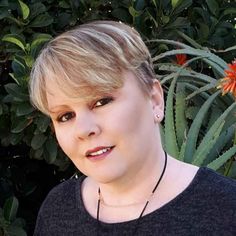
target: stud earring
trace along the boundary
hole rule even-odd
[[[156,119],[159,119],[160,117],[160,115],[159,114],[155,114]]]

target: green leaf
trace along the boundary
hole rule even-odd
[[[139,11],[143,10],[146,6],[147,8],[147,5],[146,0],[136,0],[134,3],[134,8]]]
[[[16,113],[17,116],[21,116],[29,114],[35,110],[34,108],[30,103],[26,102],[24,103],[22,103],[17,106]]]
[[[210,32],[209,26],[207,24],[203,23],[199,23],[199,29],[198,31],[200,36],[201,34],[201,40],[206,39],[208,39]]]
[[[47,139],[47,137],[43,134],[38,134],[34,135],[34,136],[31,142],[31,147],[35,150],[36,150],[42,147],[43,143],[44,144]]]
[[[172,9],[173,8],[175,8],[180,0],[171,0]]]
[[[44,14],[39,15],[31,22],[30,27],[43,27],[51,25],[53,23],[53,19],[48,13],[44,13]]]
[[[232,8],[226,8],[223,12],[223,16],[230,14],[231,15],[232,14],[236,14],[236,8],[234,7],[230,7]]]
[[[236,145],[235,145],[232,147],[223,154],[220,156],[215,160],[208,164],[207,167],[213,169],[213,170],[217,170],[223,165],[231,158],[236,154]]]
[[[22,227],[11,225],[7,228],[7,235],[12,236],[27,236],[26,232],[22,229]]]
[[[113,16],[118,19],[124,22],[129,22],[131,21],[131,17],[129,13],[126,9],[120,8],[116,8],[114,9],[113,9],[111,13],[112,15]]]
[[[22,38],[20,37],[19,36],[19,35],[12,34],[8,34],[6,35],[2,38],[2,42],[3,41],[15,44],[16,45],[19,47],[24,51],[25,51],[25,44]]]
[[[202,102],[203,102],[209,98],[210,96],[210,94],[206,92],[202,91],[204,92],[202,92],[197,96],[199,97],[194,96],[194,97],[190,99],[193,100],[195,98],[195,102],[201,106],[203,104],[199,101],[202,101],[199,99],[203,98]],[[187,90],[194,91],[199,90],[199,84],[196,85],[196,86],[192,83],[191,85],[191,81],[187,81],[190,83],[186,83],[186,88]],[[191,100],[187,98],[189,98],[187,95],[186,100]],[[213,89],[213,93],[215,90],[217,89]]]
[[[44,4],[40,2],[35,2],[37,3],[30,4],[30,15],[31,19],[32,19],[41,14],[47,11],[47,10]]]
[[[224,131],[222,131],[222,132],[214,146],[211,150],[204,162],[203,164],[204,166],[208,164],[217,158],[221,152],[225,150],[224,149],[227,145],[232,143],[233,137],[235,133],[235,129],[232,124],[232,126],[227,126],[228,128]],[[227,123],[228,122],[225,122],[225,127]],[[220,115],[219,113],[218,118]]]
[[[177,17],[173,22],[166,25],[165,29],[168,30],[172,29],[175,30],[179,28],[181,29],[184,28],[188,28],[190,24],[188,20],[186,18],[182,17]]]
[[[12,63],[12,68],[14,72],[14,76],[18,76],[17,77],[25,75],[26,71],[26,69],[25,65],[18,60],[16,59],[14,59]]]
[[[5,219],[9,222],[11,222],[15,220],[16,218],[17,211],[18,209],[19,203],[16,197],[11,197],[7,199],[3,207],[3,214]]]
[[[16,83],[18,85],[24,84],[24,82],[26,79],[26,77],[24,76],[19,77],[19,75],[13,73],[9,73],[9,77],[10,75],[11,77]],[[14,100],[21,101],[22,101],[25,99],[22,100],[22,98],[16,97],[14,97]],[[27,80],[28,82],[28,79]]]
[[[185,95],[185,84],[183,83],[177,83],[176,90],[176,97],[175,114],[176,120],[175,124],[176,128],[176,134],[177,138],[178,146],[181,147],[185,139],[187,131],[187,123],[185,113],[186,108]]]
[[[26,55],[25,57],[24,55],[24,60],[25,62],[28,67],[28,68],[32,68],[34,62],[34,58],[32,56],[28,55]]]
[[[129,8],[129,13],[133,16],[131,17],[135,17],[134,18],[139,16],[141,13],[140,12],[135,10],[131,5]]]
[[[34,158],[38,160],[42,160],[43,158],[43,156],[44,148],[42,147],[34,151],[33,155],[32,153],[33,157]]]
[[[201,166],[207,157],[207,156],[210,152],[212,148],[215,144],[219,138],[221,132],[225,123],[225,121],[222,121],[216,128],[215,126],[214,132],[210,133],[212,134],[207,137],[207,136],[210,131],[208,131],[208,132],[203,139],[203,140],[199,146],[194,154],[193,158],[193,162],[192,162],[194,165]],[[208,141],[205,141],[206,140]]]
[[[152,0],[152,2],[157,9],[157,7],[156,0]]]
[[[222,59],[218,56],[210,52],[203,50],[191,48],[188,48],[184,49],[180,49],[168,51],[164,53],[159,54],[159,55],[154,57],[153,59],[153,63],[154,62],[161,59],[166,57],[171,56],[178,54],[188,54],[197,57],[202,57],[203,62],[204,61],[216,71],[219,75],[223,77],[224,75],[224,69],[228,68],[227,67],[227,63]],[[156,40],[154,41],[158,41],[160,40]]]
[[[52,36],[49,34],[36,34],[34,37],[34,39],[31,44],[31,49],[32,49],[43,43],[48,41],[52,39]]]
[[[26,20],[28,17],[30,13],[30,9],[29,8],[25,3],[20,0],[18,0],[18,1],[20,5],[22,15],[24,20]]]
[[[186,162],[191,163],[193,158],[193,154],[195,153],[198,136],[203,120],[211,105],[215,99],[219,94],[219,91],[209,97],[209,99],[203,104],[195,118],[190,128],[187,136],[185,153],[184,158]]]
[[[12,133],[11,135],[10,133],[10,142],[12,145],[16,145],[17,144],[23,139],[23,135],[25,134],[21,133],[15,133],[17,134]]]
[[[236,106],[236,103],[232,103],[232,105],[226,109],[222,115],[217,119],[209,130],[205,135],[197,149],[194,155],[193,160],[194,158],[193,164],[199,165],[200,166],[203,162],[205,160],[206,156],[210,151],[213,145],[214,145],[218,138],[220,134],[225,123],[225,121],[227,117]]]
[[[182,144],[182,146],[181,146],[178,158],[179,160],[184,161],[184,157],[186,146],[186,139]]]
[[[219,6],[217,2],[218,1],[212,0],[206,0],[206,2],[208,6],[208,7],[212,13],[214,15],[218,15],[219,10]]]
[[[178,1],[177,5],[176,5],[173,13],[174,15],[178,15],[183,11],[189,8],[192,4],[192,0],[180,0],[182,1]]]
[[[38,130],[39,128],[39,131],[43,132],[47,132],[46,131],[49,126],[51,121],[50,122],[50,118],[44,115],[40,115],[39,117],[35,119],[35,125],[36,123]]]
[[[177,32],[178,34],[179,35],[183,38],[193,46],[196,48],[201,49],[203,49],[203,47],[194,40],[182,32],[178,30]]]
[[[194,71],[189,68],[182,68],[181,72],[179,76],[178,81],[183,77],[190,80],[188,81],[191,83],[198,82],[211,83],[211,82],[216,79],[214,78],[204,74],[200,73]],[[176,72],[178,71],[180,67],[171,63],[156,63],[153,65],[157,65],[157,68],[162,71],[171,72],[175,72],[166,76],[161,80],[162,84],[163,84],[167,82],[173,78],[175,73]]]
[[[10,16],[9,11],[8,13],[8,8],[3,9],[3,7],[0,12],[0,20],[1,20]]]
[[[8,7],[9,5],[8,0],[1,0],[0,3],[0,7]]]
[[[70,4],[67,2],[63,0],[61,0],[59,3],[59,5],[61,8],[65,8],[66,9],[70,8]]]
[[[32,41],[31,45],[30,49],[31,47],[31,55],[34,56],[35,56],[37,52],[40,48],[39,47],[46,42],[52,39],[52,36],[48,34],[36,34],[33,41]]]
[[[29,99],[29,95],[24,93],[23,89],[18,85],[14,83],[9,83],[4,86],[4,87],[7,92],[14,97],[15,97],[22,101],[28,101]]]
[[[21,132],[28,126],[32,123],[32,119],[24,119],[19,121],[14,125],[13,123],[13,126],[11,130],[12,133],[19,133]]]
[[[174,112],[173,105],[174,93],[175,85],[177,77],[177,73],[176,76],[172,81],[167,95],[166,105],[165,118],[165,143],[166,151],[172,156],[177,158],[179,154],[179,152],[177,144],[175,129],[174,122]]]
[[[230,47],[224,50],[224,52],[233,51],[231,50],[236,50],[236,45],[231,47]]]
[[[147,13],[150,19],[154,24],[157,29],[158,26],[158,22],[157,21],[150,12],[150,11],[147,10]]]
[[[168,16],[163,15],[162,17],[162,21],[164,24],[168,24],[170,20],[170,17]]]
[[[56,161],[57,153],[57,144],[54,138],[50,137],[50,139],[49,137],[45,144],[46,150],[47,150],[49,159],[47,159],[47,162],[50,164],[54,163],[55,159]]]
[[[186,100],[190,100],[188,99],[192,98],[197,95],[206,91],[208,91],[212,89],[216,88],[217,81],[215,79],[215,81],[213,80],[210,84],[206,84],[206,85],[196,90],[192,93],[187,96],[186,99]]]
[[[228,169],[224,171],[227,171],[227,172],[224,173],[228,176],[226,177],[234,178],[235,180],[236,174],[236,161],[233,161],[231,164],[230,170],[228,171]]]

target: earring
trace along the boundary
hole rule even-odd
[[[159,122],[160,116],[159,114],[155,114],[155,123]]]

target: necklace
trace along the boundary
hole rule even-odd
[[[163,169],[161,174],[154,188],[151,193],[142,210],[139,216],[136,220],[136,222],[133,234],[131,235],[135,235],[138,229],[139,224],[142,217],[149,203],[151,198],[155,192],[161,181],[166,170],[167,162],[167,155],[165,151],[165,161]],[[98,194],[97,211],[97,218],[96,216],[97,222],[97,236],[99,236],[100,226],[100,218],[99,220],[100,212],[101,194],[100,188],[98,188]]]

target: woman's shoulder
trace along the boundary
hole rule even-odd
[[[205,197],[210,196],[214,196],[220,198],[221,202],[227,199],[227,201],[231,199],[236,205],[236,180],[233,179],[225,176],[217,172],[206,167],[201,167],[198,171],[198,172],[194,180],[195,184],[195,185],[199,191],[197,192],[201,192]]]
[[[52,189],[48,194],[45,199],[41,207],[41,211],[44,210],[50,211],[53,207],[54,210],[59,207],[59,209],[62,205],[68,207],[72,204],[76,204],[76,200],[79,193],[80,194],[81,185],[84,178],[84,176],[82,176],[78,178],[74,178],[64,181],[56,186],[52,188]],[[75,206],[71,206],[69,207],[73,207]]]
[[[220,185],[222,189],[223,186],[224,187],[229,190],[236,191],[236,180],[232,178],[225,176],[213,170],[206,167],[201,167],[199,170],[199,176],[204,179],[206,184],[210,184],[214,186],[216,186]]]
[[[81,214],[80,214],[83,210],[80,199],[81,189],[81,185],[85,176],[83,176],[77,179],[70,179],[63,182],[53,188],[48,194],[40,208],[37,219],[34,235],[44,235],[67,235],[65,231],[71,230],[74,232],[76,229],[76,223]]]

